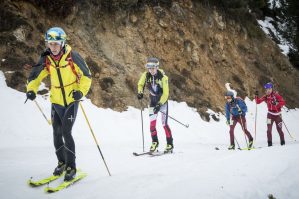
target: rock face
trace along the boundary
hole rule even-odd
[[[185,101],[191,106],[196,108],[204,116],[208,107],[216,111],[224,111],[224,84],[229,81],[241,97],[247,96],[252,98],[256,87],[261,93],[263,84],[270,81],[274,82],[280,92],[286,99],[288,107],[299,107],[299,72],[293,67],[275,44],[262,33],[255,23],[241,24],[227,17],[215,8],[211,8],[195,1],[188,0],[180,1],[97,1],[93,0],[79,1],[72,0],[66,1],[56,1],[61,4],[48,5],[46,1],[29,1],[5,1],[0,8],[0,70],[4,71],[6,76],[8,85],[21,91],[25,91],[25,84],[29,72],[23,69],[24,64],[34,64],[45,47],[43,35],[48,28],[54,26],[61,26],[68,35],[69,39],[68,43],[84,57],[92,72],[93,79],[92,88],[88,96],[96,106],[114,109],[120,111],[125,110],[128,105],[139,107],[136,95],[138,77],[145,69],[144,65],[147,57],[155,56],[161,59],[161,67],[169,77],[170,85],[170,100]]]

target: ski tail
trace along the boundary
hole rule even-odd
[[[148,155],[153,156],[160,156],[165,154],[169,154],[173,153],[172,149],[171,151],[165,152],[166,151],[162,152],[158,151],[152,152],[151,151],[139,153],[135,152],[133,152],[133,155],[138,156]]]
[[[151,154],[154,152],[149,151],[148,152],[136,153],[138,152],[133,152],[133,155],[137,156],[148,155],[146,154]]]

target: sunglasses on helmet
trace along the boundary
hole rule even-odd
[[[46,34],[46,41],[61,41],[66,40],[66,36],[64,35],[58,34],[55,32],[50,32]]]
[[[158,67],[158,64],[156,63],[150,63],[152,62],[146,64],[146,68],[154,68]]]

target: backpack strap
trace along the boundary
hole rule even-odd
[[[239,97],[235,97],[234,100],[235,100],[234,103],[236,108],[237,106],[238,110],[242,110],[238,104],[238,100],[245,101],[243,99]],[[233,108],[231,104],[229,104],[229,109],[230,107],[229,111],[232,115],[232,108]]]
[[[47,70],[50,75],[51,75],[50,66],[50,62],[48,58],[48,56],[46,56],[45,59],[45,65]]]
[[[80,84],[81,75],[77,73],[77,71],[75,69],[74,62],[72,58],[72,51],[71,51],[66,59],[68,60],[66,61],[68,61],[71,68],[76,77],[77,83]]]
[[[147,72],[146,74],[146,78],[145,82],[148,83],[151,77],[151,76],[150,72]]]
[[[80,83],[81,75],[77,73],[77,71],[75,69],[73,60],[71,54],[71,52],[70,52],[67,58],[67,60],[71,68],[73,73],[74,73],[76,77],[76,81],[79,85]]]
[[[81,75],[77,73],[77,70],[76,72],[74,64],[71,54],[71,52],[70,52],[66,59],[67,60],[69,65],[70,65],[72,71],[76,77],[76,83],[80,84],[78,83],[80,83]],[[49,61],[48,57],[46,57],[45,62],[46,68],[49,74],[51,75],[50,65],[51,65],[50,61]]]

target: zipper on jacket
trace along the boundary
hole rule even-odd
[[[55,65],[58,76],[60,86],[63,97],[63,99],[65,107],[67,107],[67,103],[65,95],[65,90],[64,88],[62,79],[60,71],[59,64],[61,60],[61,58],[58,62],[58,64],[56,64],[56,62],[49,56],[52,61]]]

